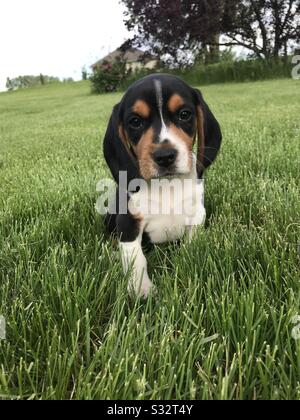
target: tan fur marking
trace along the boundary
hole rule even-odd
[[[170,111],[170,112],[174,113],[184,105],[184,100],[180,95],[176,94],[175,94],[169,99],[168,103],[168,107]]]
[[[142,221],[143,223],[144,217],[140,212],[131,216],[133,216],[133,217],[136,221],[141,223]]]
[[[197,156],[197,166],[199,170],[203,170],[203,164],[205,148],[205,144],[204,123],[204,115],[202,110],[200,106],[198,106],[197,109],[197,127],[198,135]]]
[[[156,147],[153,141],[154,132],[152,126],[143,135],[138,143],[134,148],[134,150],[137,156],[139,164],[140,172],[143,178],[147,180],[152,178],[155,172],[154,163],[151,156],[154,151]]]
[[[133,112],[144,118],[148,118],[150,115],[151,111],[149,106],[145,101],[141,100],[137,100],[134,105],[133,108]]]
[[[159,146],[153,143],[154,132],[152,127],[147,130],[141,138],[137,145],[130,144],[127,134],[123,127],[120,123],[119,130],[119,134],[120,138],[126,149],[131,158],[136,160],[137,158],[141,176],[146,180],[150,180],[156,174],[156,169],[154,163],[152,159],[152,154]],[[131,150],[131,147],[134,152],[136,159],[135,158]]]
[[[125,131],[122,124],[120,124],[118,129],[119,133],[119,136],[123,143],[126,143],[127,141],[125,133]]]
[[[130,144],[128,139],[127,134],[122,124],[120,124],[119,127],[119,136],[123,144],[126,149],[127,152],[133,161],[135,161],[135,158],[130,148]]]

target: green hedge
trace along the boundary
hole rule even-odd
[[[286,60],[281,59],[277,60],[247,60],[223,62],[209,65],[196,65],[193,67],[186,69],[178,69],[174,70],[164,69],[158,70],[161,72],[177,75],[187,81],[188,83],[196,85],[204,85],[231,82],[243,82],[261,80],[283,78],[290,78],[291,76],[292,68],[291,59]],[[120,89],[124,90],[134,82],[144,76],[154,72],[152,71],[143,70],[143,71],[133,74],[123,80],[120,86]]]
[[[200,65],[194,67],[188,71],[179,71],[178,74],[182,76],[191,83],[204,85],[207,84],[223,83],[228,82],[241,82],[280,78],[287,78],[291,77],[292,66],[290,60],[286,61],[282,60],[273,61],[261,60],[246,60],[242,61],[223,62],[206,66]]]

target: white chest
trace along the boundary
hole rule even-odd
[[[173,179],[166,178],[143,184],[139,192],[131,195],[129,202],[129,209],[131,213],[139,217],[142,221],[142,225],[143,231],[147,233],[153,243],[158,243],[171,242],[181,238],[184,234],[186,230],[191,228],[192,226],[204,223],[205,219],[204,196],[204,187],[203,180],[197,180],[196,177],[184,177]]]

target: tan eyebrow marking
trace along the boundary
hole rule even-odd
[[[141,100],[137,100],[133,106],[133,112],[139,115],[144,118],[148,118],[150,115],[150,113],[151,111],[149,106],[145,101]]]
[[[168,103],[168,107],[171,112],[174,113],[181,107],[184,105],[184,100],[180,95],[176,94],[175,94],[169,99]]]

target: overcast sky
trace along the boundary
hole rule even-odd
[[[36,75],[41,73],[62,78],[67,77],[72,77],[77,80],[81,78],[81,70],[84,65],[89,65],[116,48],[129,37],[128,33],[123,22],[123,8],[117,0],[0,0],[0,91],[5,89],[6,78],[29,74]]]

